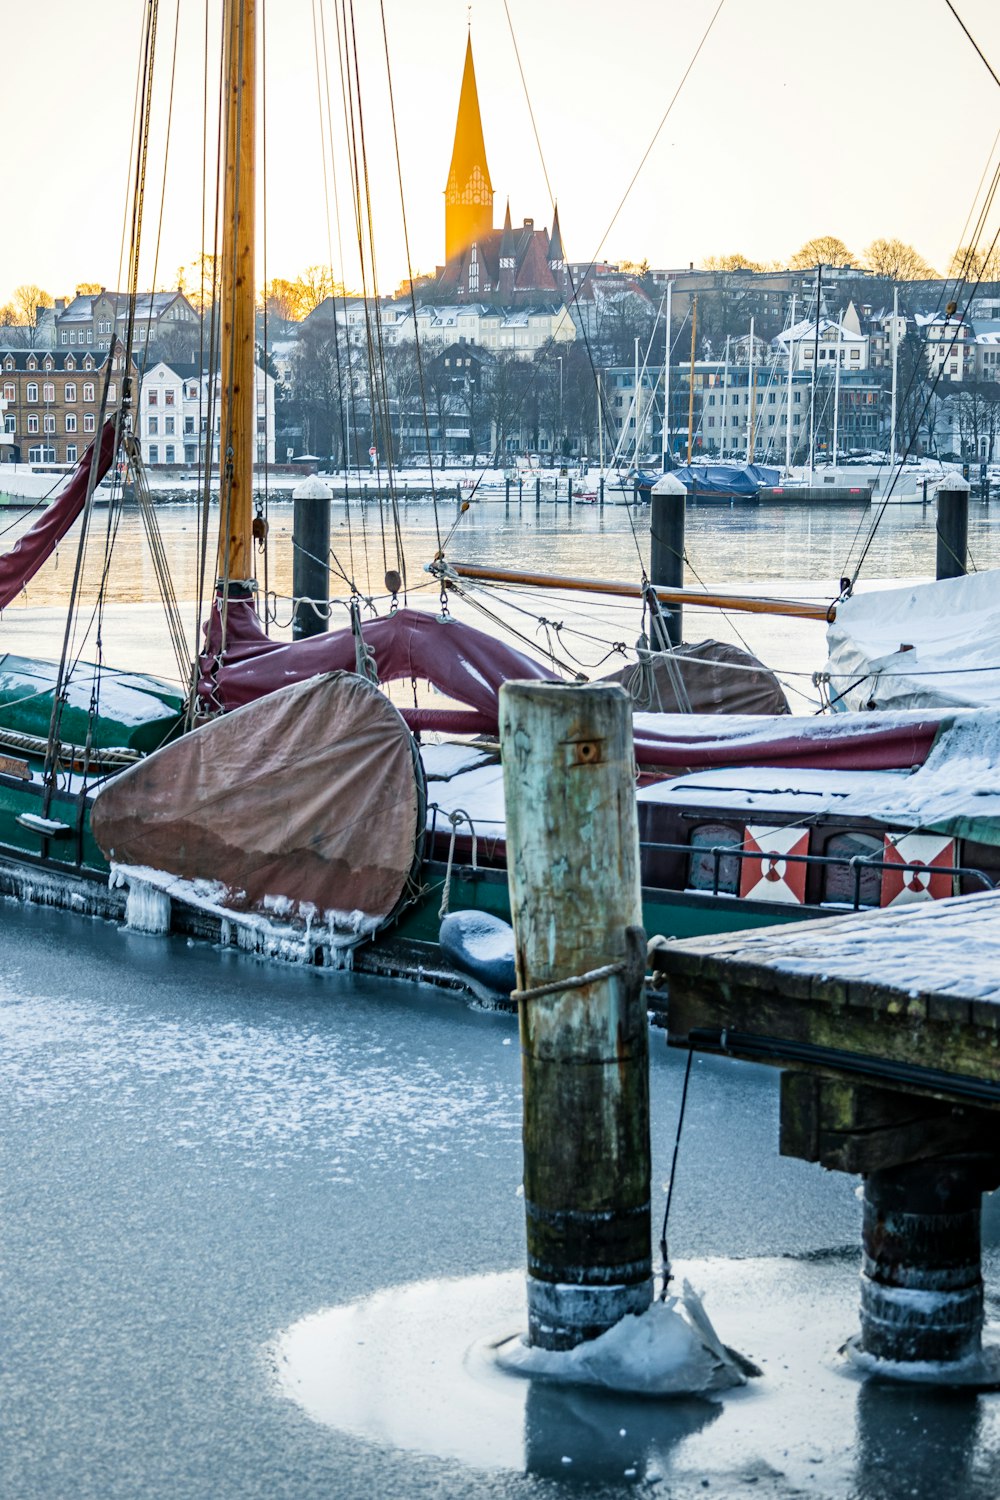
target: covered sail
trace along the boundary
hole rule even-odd
[[[83,511],[90,483],[93,448],[91,443],[63,490],[46,509],[39,520],[19,540],[11,550],[0,558],[0,610],[10,604],[49,557]],[[95,484],[107,473],[113,460],[116,447],[116,423],[109,419],[101,432]]]
[[[423,817],[423,779],[410,734],[396,709],[374,686],[356,675],[339,672],[294,684],[195,730],[112,780],[98,795],[92,813],[92,831],[105,856],[116,864],[165,874],[188,884],[177,895],[208,898],[215,907],[315,924],[333,935],[361,935],[378,927],[400,902],[415,865]]]
[[[555,681],[556,674],[528,657],[466,624],[405,607],[387,616],[363,623],[364,644],[372,653],[380,682],[425,679],[466,709],[406,708],[402,714],[411,729],[438,729],[450,732],[497,733],[498,689],[507,679]],[[217,651],[222,622],[216,606],[209,627],[209,642],[201,657],[202,676],[199,688],[203,701],[228,710],[247,704],[283,685],[329,671],[353,671],[356,665],[356,643],[350,628],[286,644],[266,638],[250,605],[230,603],[227,621],[227,646],[221,659]]]
[[[868,590],[838,603],[836,618],[827,630],[829,689],[832,706],[837,710],[981,707],[1000,708],[1000,664],[996,642],[1000,639],[1000,573],[992,570],[955,578],[897,588]]]

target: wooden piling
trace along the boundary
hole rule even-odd
[[[293,489],[293,595],[296,600],[292,626],[293,639],[297,640],[325,632],[329,623],[329,571],[331,490],[320,480],[312,475]]]
[[[657,480],[651,491],[650,542],[650,580],[654,585],[683,590],[684,578],[685,518],[687,492],[685,486],[674,475],[667,473]],[[676,647],[682,645],[683,635],[682,606],[678,604],[663,611],[670,645]]]
[[[937,489],[937,519],[936,579],[940,580],[965,575],[967,571],[968,506],[970,489],[968,481],[951,474]]]
[[[537,511],[540,507],[541,491],[541,482],[540,477],[536,475],[535,482],[535,507]]]
[[[645,944],[642,928],[630,699],[618,685],[573,685],[506,683],[500,692],[500,728],[507,813],[508,878],[515,933],[523,1081],[524,1190],[527,1228],[529,1343],[552,1349],[567,1349],[604,1331],[628,1313],[641,1313],[652,1298],[647,1020],[643,995]]]

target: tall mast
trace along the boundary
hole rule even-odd
[[[224,0],[224,66],[226,105],[221,312],[220,493],[220,528],[218,562],[220,591],[246,598],[253,589],[252,526],[256,400],[255,377],[255,200],[256,0]]]
[[[670,451],[670,438],[669,434],[670,418],[670,374],[672,311],[672,281],[668,281],[666,289],[665,324],[666,328],[663,382],[663,422],[661,446],[662,465],[665,472],[669,467],[668,458]]]
[[[785,472],[786,478],[790,476],[791,470],[792,436],[792,409],[794,353],[794,337],[796,302],[796,298],[793,293],[791,300],[790,323],[788,349],[787,392],[786,409],[785,460]]]
[[[692,314],[689,383],[688,439],[687,450],[687,464],[691,464],[693,447],[693,429],[696,347],[697,313],[697,294],[692,301]]]
[[[753,437],[755,397],[754,343],[755,323],[754,317],[751,316],[749,330],[748,368],[748,386],[747,443],[746,462],[751,464],[753,457]]]
[[[896,458],[897,391],[898,306],[898,286],[894,286],[893,295],[892,352],[891,422],[890,443],[890,465],[895,464]]]

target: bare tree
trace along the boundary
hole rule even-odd
[[[970,246],[960,247],[948,265],[948,276],[953,277],[961,277],[971,281],[1000,281],[1000,247],[992,249],[980,249]]]
[[[843,266],[854,266],[857,262],[842,240],[832,235],[817,236],[807,242],[789,259],[789,267],[793,269],[807,269],[820,265]]]
[[[863,253],[862,266],[891,282],[929,279],[936,278],[937,274],[928,264],[914,247],[896,238],[880,238],[872,241]]]

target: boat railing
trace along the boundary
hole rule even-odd
[[[798,864],[823,868],[845,868],[851,870],[854,887],[852,910],[861,910],[861,880],[866,868],[881,872],[889,868],[895,873],[921,873],[930,869],[936,875],[976,880],[987,890],[996,889],[997,882],[980,869],[961,865],[934,865],[930,867],[924,862],[889,861],[878,855],[799,855],[783,853],[774,857],[786,864]],[[721,867],[724,858],[760,861],[769,857],[767,851],[749,850],[733,845],[703,846],[655,841],[640,841],[640,850],[701,857],[710,856],[713,862],[712,896],[720,895]]]

